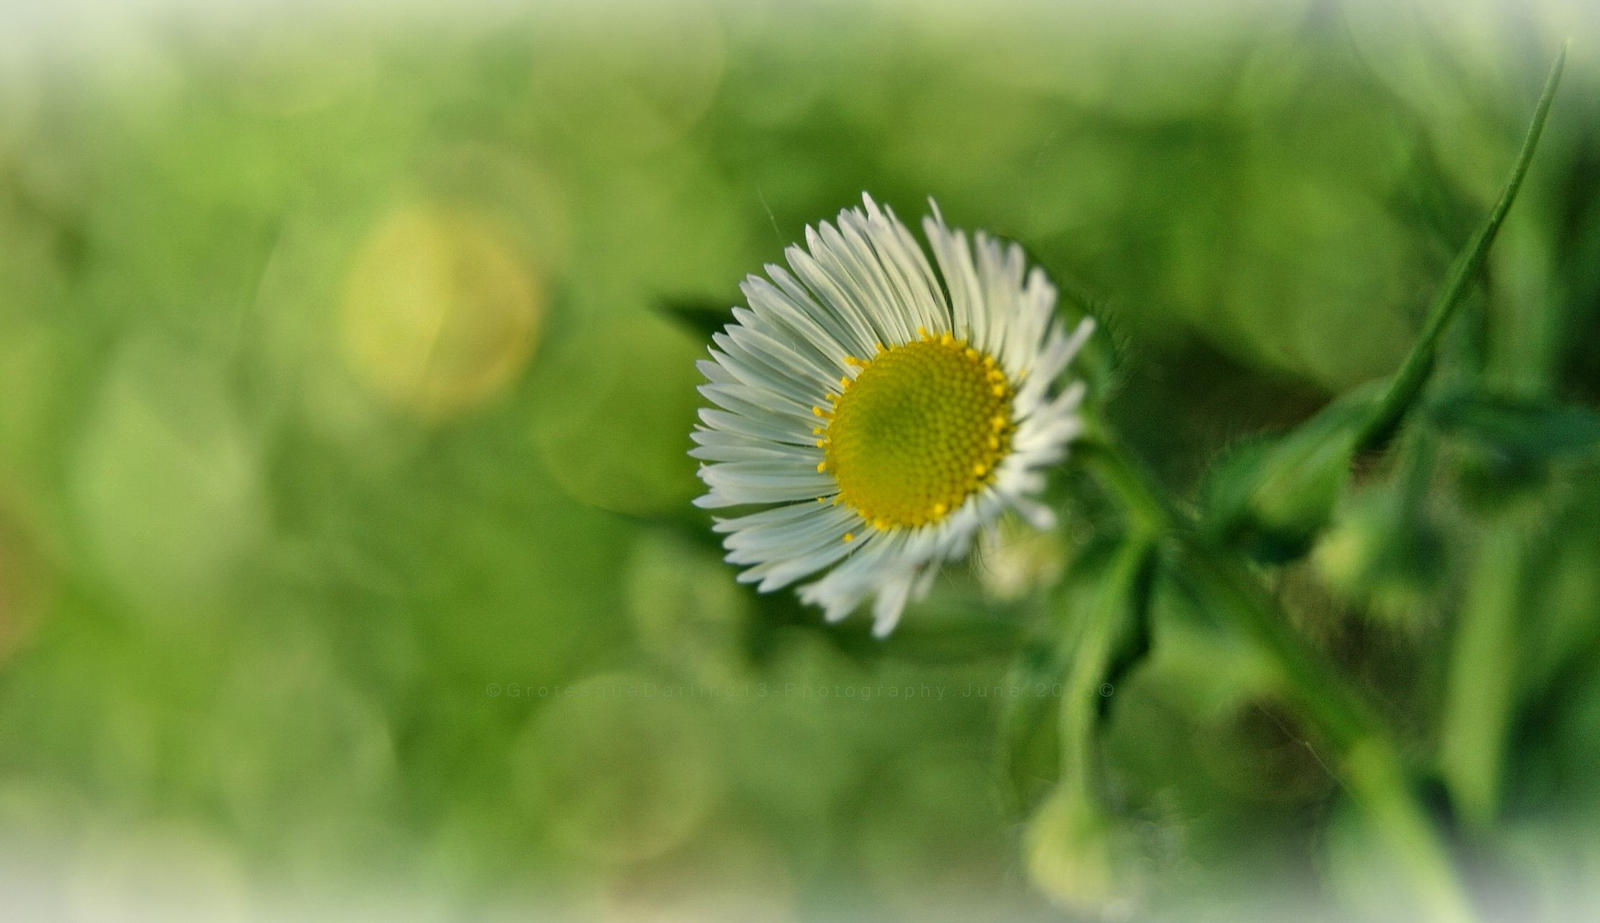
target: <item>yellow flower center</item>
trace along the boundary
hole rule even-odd
[[[846,360],[861,368],[854,380],[842,378],[840,395],[830,397],[833,409],[815,408],[829,422],[816,430],[825,457],[819,469],[831,473],[839,486],[839,497],[877,529],[921,526],[939,521],[994,477],[995,468],[1011,448],[1013,387],[992,357],[947,334],[936,337],[921,332],[921,339],[880,351],[868,361]]]

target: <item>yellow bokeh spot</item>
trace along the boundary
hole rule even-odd
[[[430,418],[446,417],[479,404],[501,391],[522,369],[533,350],[544,316],[544,294],[527,260],[518,253],[510,238],[492,221],[467,211],[415,206],[399,209],[381,223],[357,252],[347,276],[342,307],[342,348],[348,367],[366,387],[388,401]]]
[[[851,384],[834,401],[825,437],[824,460],[817,470],[830,472],[839,485],[839,497],[876,529],[918,526],[938,521],[986,483],[1010,448],[1012,385],[993,369],[992,359],[948,335],[923,335],[921,339],[880,351],[863,365]]]

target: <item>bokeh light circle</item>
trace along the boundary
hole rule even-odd
[[[534,350],[544,317],[545,295],[539,275],[495,223],[464,210],[425,205],[401,206],[378,223],[355,254],[346,277],[341,310],[341,344],[347,367],[368,389],[391,404],[430,419],[445,418],[481,404],[503,391],[523,368]]]

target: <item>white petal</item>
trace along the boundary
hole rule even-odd
[[[894,214],[864,194],[861,207],[842,209],[835,222],[807,228],[804,244],[784,251],[789,268],[768,264],[765,277],[749,276],[741,286],[748,305],[733,308],[734,322],[714,336],[709,358],[698,365],[706,380],[699,392],[717,407],[702,409],[689,454],[703,462],[698,471],[709,491],[695,502],[704,508],[758,507],[741,515],[714,519],[731,563],[744,566],[738,578],[767,592],[820,573],[797,591],[803,601],[820,606],[829,620],[842,618],[872,599],[874,634],[888,634],[910,601],[926,595],[943,564],[968,555],[976,537],[1012,509],[1037,528],[1051,528],[1054,513],[1038,499],[1045,485],[1044,469],[1062,459],[1082,428],[1083,382],[1060,380],[1094,325],[1086,319],[1069,334],[1055,315],[1057,290],[1016,244],[948,228],[935,203],[922,225],[933,258]],[[995,358],[1017,389],[1011,412],[1017,427],[992,484],[977,490],[937,523],[915,528],[870,529],[839,495],[838,482],[816,467],[824,455],[815,443],[840,377],[859,373],[845,358],[869,359],[880,345],[890,348],[916,338],[920,330],[952,333]]]
[[[854,350],[846,345],[843,329],[829,319],[807,294],[801,304],[767,279],[752,276],[740,287],[751,305],[749,309],[735,308],[733,312],[738,326],[759,331],[786,342],[798,351],[814,357],[825,371],[842,364],[843,358]],[[769,265],[768,270],[788,278],[779,267]]]
[[[779,420],[764,414],[759,416],[747,416],[711,408],[702,408],[698,415],[703,424],[715,430],[746,435],[754,438],[805,446],[813,445],[817,437],[810,432],[814,425],[803,427],[795,426],[787,419]]]
[[[878,589],[873,611],[873,633],[875,637],[882,638],[887,636],[898,623],[910,594],[913,578],[910,572],[892,579]]]

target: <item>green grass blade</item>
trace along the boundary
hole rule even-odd
[[[1435,362],[1439,342],[1480,270],[1499,229],[1516,198],[1535,152],[1560,81],[1568,49],[1564,44],[1549,73],[1511,174],[1495,206],[1454,261],[1445,284],[1430,307],[1424,329],[1392,381],[1383,399],[1358,440],[1358,447],[1363,450],[1376,447],[1388,439],[1409,410],[1415,405]]]

